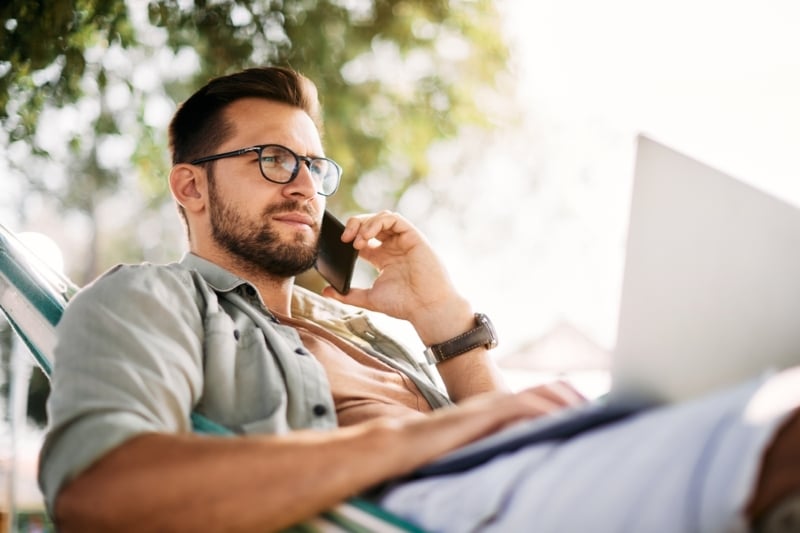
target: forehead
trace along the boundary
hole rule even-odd
[[[316,126],[310,116],[302,109],[280,102],[259,98],[244,98],[231,103],[225,110],[225,117],[232,127],[233,134],[222,146],[226,148],[237,149],[246,145],[271,144],[283,144],[302,153],[321,153],[321,140]]]

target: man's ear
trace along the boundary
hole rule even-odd
[[[172,167],[169,176],[169,183],[171,192],[176,202],[189,212],[200,212],[206,207],[207,199],[207,182],[205,173],[200,167],[183,163],[179,163]]]

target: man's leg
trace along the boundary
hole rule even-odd
[[[800,531],[800,412],[795,411],[779,431],[765,454],[755,493],[746,510],[750,522],[757,530],[771,533],[796,531]]]
[[[800,370],[792,370],[687,403],[657,410],[562,443],[534,446],[461,475],[419,481],[397,488],[382,501],[389,509],[425,527],[449,531],[477,529],[503,531],[522,530],[535,524],[537,531],[638,531],[659,532],[694,531],[715,532],[748,531],[752,519],[776,508],[776,504],[798,487],[800,426],[797,409],[800,404]],[[453,528],[456,520],[476,521]]]

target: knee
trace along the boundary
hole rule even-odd
[[[770,523],[772,527],[758,527],[758,531],[800,531],[800,409],[795,408],[778,431],[763,457],[761,469],[756,489],[747,509],[747,513],[751,523],[763,526]]]

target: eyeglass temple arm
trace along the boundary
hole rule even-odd
[[[199,158],[192,161],[189,164],[195,165],[201,163],[207,162],[219,159],[238,156],[251,151],[257,151],[261,149],[261,147],[248,147],[232,151]]]

